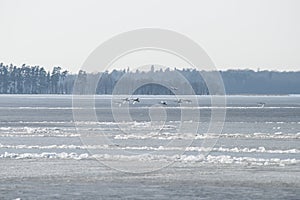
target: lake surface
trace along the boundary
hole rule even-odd
[[[226,96],[226,106],[211,103],[211,96],[197,96],[198,105],[191,103],[188,96],[180,97],[186,101],[179,102],[174,96],[140,96],[140,102],[125,101],[122,96],[96,96],[92,109],[84,104],[72,104],[72,95],[0,95],[0,199],[162,199],[300,199],[300,96]],[[222,118],[212,121],[212,111],[221,115],[227,113],[221,133],[213,132],[210,125],[223,126]],[[86,97],[78,97],[84,102]],[[93,121],[92,114],[97,119]],[[168,105],[161,105],[164,101]]]

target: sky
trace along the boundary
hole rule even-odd
[[[219,70],[232,69],[241,69],[291,71],[300,71],[300,0],[191,0],[186,1],[170,0],[110,0],[104,1],[96,0],[0,0],[0,62],[7,64],[13,63],[18,66],[24,63],[31,65],[39,65],[49,69],[55,66],[60,66],[76,73],[92,51],[105,41],[118,34],[128,31],[141,28],[158,28],[172,30],[187,36],[199,44],[207,53]]]

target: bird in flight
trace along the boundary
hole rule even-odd
[[[257,105],[263,108],[264,107],[266,103],[264,102],[258,102]]]
[[[178,88],[176,87],[170,87],[171,90],[178,90]]]
[[[167,102],[165,101],[160,101],[160,104],[165,105],[167,105]]]
[[[130,99],[128,98],[123,98],[122,101],[123,99],[123,104],[127,102],[130,102]]]
[[[140,102],[140,99],[138,98],[134,98],[130,99],[133,101],[133,105],[134,104],[138,102]]]
[[[193,100],[185,99],[178,99],[174,101],[179,104],[184,103],[191,103],[192,101]]]

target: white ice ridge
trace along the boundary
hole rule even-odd
[[[227,138],[240,138],[259,139],[300,139],[300,132],[295,134],[289,133],[275,132],[277,133],[254,133],[250,134],[238,133],[224,133],[219,135],[217,134],[212,133],[202,134],[198,134],[196,135],[191,133],[181,134],[180,134],[164,132],[162,133],[153,133],[141,135],[133,134],[122,134],[124,135],[119,134],[114,136],[114,139],[121,140],[133,139],[142,140],[149,139],[166,140],[187,139],[192,139],[199,140],[206,139]]]
[[[5,152],[4,154],[0,154],[0,158],[7,158],[20,159],[24,159],[43,158],[50,158],[69,159],[85,159],[89,157],[87,153],[83,154],[69,153],[64,152],[60,153],[51,152],[35,153],[11,153]]]
[[[37,127],[28,127],[24,126],[26,127],[0,127],[0,137],[46,137],[50,136],[57,137],[78,137],[81,135],[77,133],[76,133],[74,128],[65,128],[49,127],[45,128]]]
[[[0,134],[0,137],[63,137],[61,138],[66,137],[80,137],[80,134]]]
[[[156,155],[146,154],[129,156],[121,155],[98,154],[90,155],[86,153],[83,154],[69,153],[64,152],[60,153],[49,152],[37,153],[11,153],[5,152],[4,154],[0,154],[0,158],[5,159],[74,159],[78,160],[87,159],[95,159],[105,161],[115,161],[119,162],[131,160],[132,161],[142,162],[145,161],[154,161],[152,162],[161,161],[181,162],[186,163],[193,163],[197,162],[202,163],[225,164],[233,164],[250,165],[267,166],[271,165],[280,166],[300,164],[300,160],[294,159],[265,158],[241,157],[237,157],[226,155],[213,156],[211,155],[206,156],[202,155],[176,155],[172,156],[160,155]]]
[[[220,134],[210,133],[199,134],[189,133],[178,133],[166,132],[176,128],[171,125],[167,125],[162,131],[153,132],[142,134],[115,134],[113,133],[105,135],[108,137],[112,137],[117,140],[129,140],[127,139],[142,140],[150,139],[157,140],[174,140],[178,139],[185,140],[183,139],[194,140],[210,139],[225,138],[235,138],[258,139],[300,139],[300,132],[296,133],[285,133],[281,132],[267,133],[224,133]],[[110,127],[104,128],[87,128],[83,129],[78,133],[73,129],[41,128],[21,127],[23,128],[1,127],[0,130],[0,137],[78,137],[82,136],[83,137],[89,134],[93,134],[97,136],[103,136],[100,131],[114,131],[118,132],[119,128]],[[143,126],[148,126],[148,124],[138,124],[142,131]],[[84,135],[79,134],[84,132]]]
[[[145,146],[128,146],[124,147],[112,145],[43,145],[45,146],[37,145],[5,145],[0,143],[0,148],[11,149],[83,149],[81,150],[87,149],[91,149],[120,150],[135,150],[158,151],[185,151],[189,152],[193,151],[200,152],[207,152],[212,151],[217,152],[221,152],[244,153],[259,153],[282,154],[296,154],[300,153],[300,149],[288,149],[284,150],[276,149],[266,149],[265,147],[251,148],[240,148],[236,147],[232,148],[219,147],[215,148],[209,148],[190,146],[192,147],[175,147],[161,146],[157,147]]]

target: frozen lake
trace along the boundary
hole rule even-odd
[[[222,134],[208,132],[212,109],[224,110],[216,105],[212,105],[209,96],[198,96],[199,105],[196,107],[185,101],[179,103],[173,96],[140,96],[140,103],[125,102],[122,97],[96,96],[94,111],[78,106],[72,106],[72,96],[64,95],[0,95],[0,199],[83,199],[163,199],[300,199],[300,96],[227,96],[226,116]],[[112,105],[117,111],[118,117],[125,115],[128,107],[131,120],[116,121],[111,109]],[[194,114],[199,111],[199,119],[183,121],[181,117],[183,112]],[[187,128],[182,132],[178,132],[182,123],[187,127],[195,122],[199,126],[197,131]],[[86,120],[74,121],[73,111],[87,116]],[[94,113],[98,121],[89,121],[89,113]],[[210,148],[204,145],[216,143]],[[168,102],[161,106],[160,102]],[[155,115],[149,115],[149,111]]]

